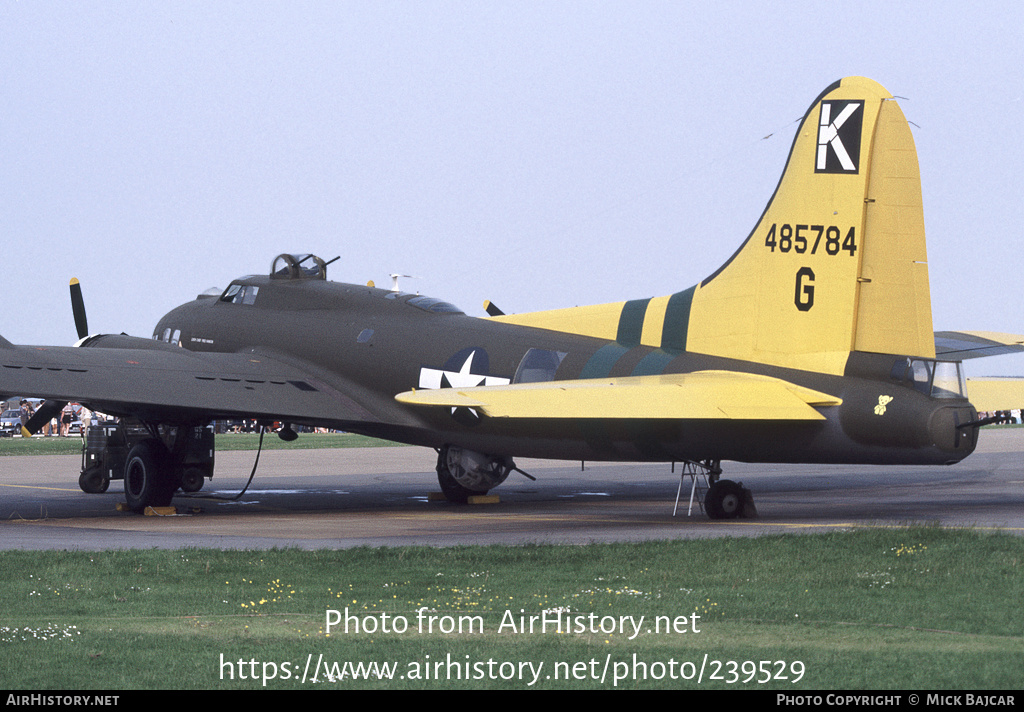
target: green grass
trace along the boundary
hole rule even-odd
[[[499,679],[520,663],[544,664],[536,688],[799,689],[1020,689],[1024,684],[1024,615],[1024,539],[1010,535],[926,528],[883,528],[840,533],[608,545],[360,549],[336,551],[214,551],[0,552],[5,579],[0,586],[0,664],[6,688],[145,688],[252,689],[264,686],[250,674],[277,671],[266,689],[310,688],[525,689],[531,676]],[[584,629],[566,632],[510,629],[509,617],[565,610],[607,623],[622,616],[645,616],[641,634]],[[307,661],[392,662],[406,679],[384,679],[299,682]],[[473,679],[447,680],[407,678],[428,663],[442,663],[442,678],[449,658]],[[695,625],[700,631],[652,632],[655,616]],[[352,618],[347,634],[341,624],[327,634],[327,610],[346,610]],[[671,679],[671,671],[694,674],[704,664],[703,681]],[[436,625],[433,633],[418,630],[419,610]],[[583,679],[553,680],[556,664],[561,675],[574,672]],[[473,630],[436,630],[461,621]],[[781,672],[791,680],[756,681]]]
[[[295,441],[285,442],[272,433],[267,433],[264,438],[263,449],[301,449],[398,446],[397,443],[349,433],[303,434]],[[13,438],[0,438],[0,456],[80,454],[83,440],[77,436],[63,438],[53,437]],[[247,450],[257,450],[260,435],[254,433],[216,435],[216,451]]]

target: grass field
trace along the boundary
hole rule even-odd
[[[1024,539],[1015,536],[931,528],[883,528],[831,534],[605,545],[365,549],[305,552],[288,550],[236,552],[212,551],[0,552],[0,668],[7,689],[205,689],[378,688],[769,689],[778,690],[907,689],[1018,690],[1024,686]],[[333,610],[339,623],[327,630]],[[554,629],[560,612],[565,630]]]
[[[295,441],[285,442],[271,432],[264,436],[263,449],[300,449],[398,446],[397,443],[349,433],[313,434],[303,434]],[[79,436],[60,438],[56,437],[8,438],[0,439],[0,455],[36,455],[81,454],[83,441]],[[247,450],[257,450],[260,435],[254,433],[216,435],[216,451]]]

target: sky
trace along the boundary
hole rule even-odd
[[[340,258],[327,273],[334,281],[388,285],[390,273],[408,274],[402,289],[440,297],[482,317],[485,298],[510,313],[658,296],[688,288],[717,269],[749,234],[778,181],[800,117],[823,88],[846,75],[870,76],[895,94],[912,125],[921,165],[934,328],[1024,333],[1024,285],[1017,219],[1024,186],[1024,51],[1021,40],[1024,7],[1012,2],[805,2],[396,2],[61,2],[0,0],[0,221],[5,289],[0,335],[19,344],[70,344],[76,339],[67,286],[73,276],[82,281],[91,332],[149,336],[164,312],[240,275],[266,273],[282,251]],[[971,362],[970,375],[1024,375],[1024,356]]]

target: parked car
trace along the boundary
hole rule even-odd
[[[0,419],[0,436],[12,436],[20,431],[21,423],[21,415],[20,410],[14,409],[4,410]]]

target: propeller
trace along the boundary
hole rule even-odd
[[[72,278],[70,282],[70,292],[73,314],[76,328],[79,339],[82,339],[89,335],[84,303],[80,282],[77,278]]]
[[[22,426],[22,435],[25,437],[30,437],[40,430],[43,426],[55,417],[59,416],[67,402],[52,400],[46,400],[40,406],[26,424]]]
[[[67,401],[45,400],[32,417],[22,427],[22,435],[29,438],[36,433],[47,423],[59,415],[67,403]],[[88,334],[88,329],[84,303],[80,283],[77,278],[72,278],[70,282],[70,291],[73,315],[79,340],[84,339]]]

